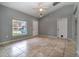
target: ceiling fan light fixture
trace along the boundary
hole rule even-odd
[[[39,10],[40,12],[43,11],[43,8],[40,8]]]
[[[42,15],[44,14],[40,13],[40,17],[44,16]]]
[[[40,17],[42,17],[41,14]]]
[[[43,3],[38,3],[36,8],[33,9],[37,9],[36,10],[38,13],[39,17],[43,17],[47,8],[48,7],[44,7]]]

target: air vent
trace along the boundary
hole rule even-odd
[[[58,5],[60,2],[54,2],[53,5],[54,6]]]

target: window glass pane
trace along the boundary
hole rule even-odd
[[[14,36],[23,35],[27,35],[27,22],[26,21],[16,20],[13,19],[12,22],[12,35]]]

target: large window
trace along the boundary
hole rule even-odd
[[[15,36],[23,35],[27,35],[27,22],[26,21],[16,20],[13,19],[12,22],[12,35]]]

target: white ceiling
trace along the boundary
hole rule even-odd
[[[38,7],[38,3],[40,2],[0,2],[0,4],[5,6],[8,7],[13,8],[14,9],[25,13],[35,17],[40,18],[40,16],[37,11],[38,10],[34,8]],[[62,2],[56,6],[52,6],[52,3],[54,2],[41,2],[43,3],[43,7],[46,7],[47,8],[45,14],[46,15],[58,9],[59,8],[60,8],[65,5],[73,4],[74,3],[66,2]]]

